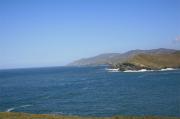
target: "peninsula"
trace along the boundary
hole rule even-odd
[[[174,69],[180,68],[180,50],[168,49],[162,48],[158,48],[160,49],[144,50],[133,50],[120,54],[122,53],[114,53],[102,54],[94,57],[83,59],[81,59],[69,64],[69,66],[90,66],[107,65],[112,69],[117,69],[121,71],[134,70],[159,70],[169,68],[176,68]]]

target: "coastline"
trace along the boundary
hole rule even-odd
[[[120,116],[104,117],[93,117],[77,116],[71,116],[61,115],[45,114],[32,114],[28,113],[16,112],[0,112],[0,119],[180,119],[180,117],[170,117],[154,116]]]
[[[105,70],[109,71],[110,72],[146,72],[159,71],[170,71],[179,70],[179,68],[164,68],[156,70],[140,69],[141,70],[128,70],[122,71],[118,68],[106,68]]]

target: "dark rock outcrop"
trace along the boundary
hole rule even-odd
[[[117,64],[111,67],[111,68],[118,69],[120,70],[118,71],[122,71],[133,70],[142,70],[140,69],[152,70],[152,68],[145,66],[140,66],[130,63],[125,63],[127,62],[123,63]]]

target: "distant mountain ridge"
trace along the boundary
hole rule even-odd
[[[133,50],[123,53],[113,53],[101,54],[94,57],[86,58],[75,61],[67,65],[70,66],[86,66],[103,65],[113,65],[128,61],[130,59],[137,55],[142,54],[150,55],[163,54],[171,54],[176,52],[180,52],[180,50],[171,49],[159,48],[159,49],[143,50],[138,50],[140,49],[134,50]]]

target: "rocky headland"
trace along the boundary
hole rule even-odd
[[[179,69],[180,67],[180,50],[168,49],[162,48],[158,48],[160,49],[144,50],[133,50],[123,53],[112,53],[102,54],[94,57],[86,58],[81,59],[73,62],[68,65],[69,66],[91,66],[108,65],[110,69],[116,69],[120,71],[124,71],[131,70],[135,71],[138,70],[159,70],[169,68]]]

